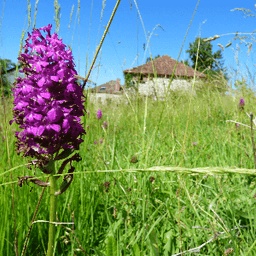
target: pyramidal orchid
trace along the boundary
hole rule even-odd
[[[244,108],[245,102],[243,98],[241,98],[239,104],[239,108],[241,111],[245,109]]]
[[[108,122],[104,121],[103,123],[103,127],[106,129],[108,126]]]
[[[18,77],[14,83],[15,87],[12,91],[14,96],[13,120],[10,121],[10,125],[15,121],[23,131],[14,133],[17,139],[16,146],[17,154],[23,153],[23,157],[37,158],[30,163],[40,168],[43,173],[50,174],[49,182],[44,182],[32,177],[25,177],[19,178],[18,186],[22,186],[25,181],[29,181],[43,187],[50,187],[50,217],[48,247],[47,256],[53,255],[53,250],[55,234],[56,210],[57,196],[63,193],[69,186],[73,179],[74,167],[71,165],[72,161],[81,161],[80,154],[76,154],[67,159],[75,150],[79,150],[79,145],[84,141],[80,138],[85,133],[79,117],[84,115],[83,98],[85,98],[83,94],[82,89],[77,83],[74,75],[77,75],[74,64],[71,50],[65,50],[66,47],[58,37],[56,33],[50,34],[52,25],[33,30],[32,35],[28,33],[25,46],[23,47],[24,51],[18,59],[23,65],[23,70],[19,71],[25,74],[24,78]],[[70,168],[67,174],[64,178],[59,190],[56,189],[56,180],[63,171],[67,163],[70,163]],[[55,171],[55,161],[65,159],[57,173]],[[46,32],[46,38],[40,33],[42,31]]]
[[[99,109],[98,109],[97,114],[97,118],[99,121],[102,117],[102,111]]]

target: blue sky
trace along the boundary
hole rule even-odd
[[[100,65],[100,67],[94,69],[89,79],[100,85],[111,80],[121,79],[121,84],[124,84],[123,70],[144,64],[149,52],[144,52],[143,45],[147,43],[141,20],[137,21],[137,11],[134,0],[122,0],[103,44],[101,53],[98,57],[95,66]],[[58,0],[61,10],[59,37],[63,39],[63,44],[71,44],[77,72],[85,78],[86,57],[88,53],[88,63],[87,72],[93,59],[94,54],[104,32],[104,28],[107,24],[115,5],[116,1],[106,0],[102,21],[100,21],[103,2],[98,0],[90,1],[81,1],[80,25],[76,17],[78,2],[70,0]],[[136,0],[147,33],[153,33],[150,40],[150,49],[153,57],[159,54],[162,56],[167,54],[177,60],[187,30],[194,11],[197,4],[196,0],[179,1],[163,0],[149,0],[145,1]],[[245,17],[242,12],[230,10],[236,8],[250,9],[255,15],[255,1],[242,1],[236,0],[232,1],[218,0],[213,1],[201,0],[198,7],[188,34],[179,60],[188,58],[186,51],[198,35],[203,38],[212,36],[238,32],[251,33],[256,29],[255,25],[256,17]],[[0,35],[0,58],[5,58],[17,62],[22,30],[26,30],[25,39],[27,35],[28,20],[27,15],[27,1],[7,0],[0,0],[0,7],[2,19]],[[254,61],[254,45],[248,57],[247,52],[248,48],[237,40],[223,52],[224,65],[230,69],[238,69],[235,58],[239,59],[239,73],[246,77],[249,70],[253,77],[255,72]],[[55,31],[54,12],[54,0],[39,0],[37,7],[36,28],[39,28],[53,23],[52,33]],[[218,43],[225,46],[235,35],[226,35],[212,42],[214,52],[220,49]],[[31,32],[34,20],[35,4],[36,0],[30,1],[32,22],[28,32]],[[70,28],[68,31],[71,9],[74,4],[74,12]],[[158,24],[162,27],[153,30]],[[253,81],[254,77],[249,80]]]

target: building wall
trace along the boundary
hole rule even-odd
[[[13,84],[15,80],[15,71],[11,72],[8,74],[8,79],[11,84]],[[17,77],[21,77],[24,78],[24,73],[20,73],[18,70],[17,75]]]
[[[108,103],[119,103],[119,104],[125,101],[127,101],[126,103],[128,102],[125,95],[121,94],[117,94],[99,93],[90,93],[90,101],[91,101],[95,104],[104,104],[104,105]]]
[[[167,92],[170,80],[169,78],[156,78],[158,79],[153,78],[152,80],[149,80],[144,83],[139,83],[139,94],[142,96],[150,96],[154,97],[158,96],[160,98],[164,98]],[[192,81],[185,80],[179,79],[174,79],[171,84],[170,86],[169,93],[173,91],[179,91],[183,93],[186,92],[190,92],[192,88]],[[194,95],[195,97],[196,93],[194,90]],[[200,83],[198,80],[196,83]]]
[[[169,84],[170,78],[157,78],[157,84],[154,77],[153,80],[149,80],[144,83],[139,83],[139,94],[142,96],[147,96],[151,97],[156,100],[158,94],[159,100],[164,100],[166,95]],[[124,93],[120,95],[121,94],[98,93],[90,93],[90,100],[96,103],[106,104],[107,103],[124,103],[128,104],[128,99],[127,101],[126,92],[131,100],[137,94],[135,90],[131,88],[124,88]],[[180,79],[176,79],[172,81],[169,91],[169,95],[173,91],[179,91],[182,93],[186,92],[190,92],[192,88],[192,81],[189,81]],[[196,84],[198,85],[202,82],[200,80],[196,80]],[[195,89],[193,95],[196,96]]]

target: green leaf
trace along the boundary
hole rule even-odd
[[[147,243],[151,244],[150,245],[151,253],[151,255],[158,256],[159,256],[159,250],[157,242],[155,236],[156,238],[156,235],[154,231],[150,232],[150,233],[148,237],[149,238]]]
[[[94,250],[97,254],[97,256],[107,256],[105,254],[99,251],[95,248],[94,249]]]
[[[171,253],[171,247],[172,235],[172,231],[170,230],[171,231],[166,232],[164,236],[164,243],[165,241],[164,250],[164,255],[167,256]]]
[[[59,191],[55,192],[56,197],[58,195],[60,195],[67,190],[67,189],[70,185],[73,180],[73,174],[69,174],[65,176],[61,185],[60,186],[60,187]]]
[[[66,158],[71,155],[74,151],[74,149],[67,149],[65,150],[59,155],[54,159],[56,160],[61,160]]]
[[[133,247],[133,256],[140,256],[140,249],[137,243],[135,243]]]
[[[107,250],[107,256],[115,256],[117,255],[117,251],[116,242],[113,236],[109,236],[111,237],[108,237]]]
[[[236,215],[237,214],[242,217],[248,219],[254,219],[254,217],[251,210],[250,213],[241,211],[236,211]]]

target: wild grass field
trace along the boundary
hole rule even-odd
[[[256,113],[255,96],[248,94],[239,94],[235,97],[220,93],[216,90],[208,88],[195,97],[177,95],[167,98],[166,102],[137,98],[129,104],[114,104],[102,105],[91,102],[89,93],[84,106],[88,114],[81,119],[86,132],[79,150],[82,161],[73,164],[75,169],[73,182],[65,192],[58,197],[57,206],[57,219],[54,255],[104,255],[111,256],[132,255],[136,256],[169,255],[256,255],[256,204],[255,167],[251,128],[251,120],[247,113]],[[15,152],[15,131],[21,131],[15,122],[9,126],[12,117],[13,97],[3,100],[0,106],[0,171],[0,255],[46,255],[49,224],[49,189],[41,188],[30,182],[24,182],[22,187],[18,186],[19,177],[37,177],[45,181],[47,176],[33,166],[30,171],[26,166],[31,159],[25,158]],[[31,231],[30,226],[40,197],[41,201]],[[241,96],[246,101],[243,111],[238,107]],[[56,171],[60,168],[62,161],[56,161]],[[102,110],[102,117],[98,120],[96,112]],[[24,254],[24,245],[28,246]],[[232,121],[240,122],[239,126]],[[65,167],[64,174],[69,170]]]

